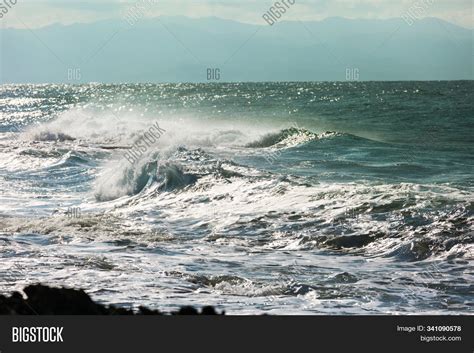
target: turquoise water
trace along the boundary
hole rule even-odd
[[[295,83],[84,85],[0,85],[0,252],[1,260],[0,290],[7,292],[34,281],[83,288],[100,301],[128,306],[146,305],[159,307],[198,303],[219,305],[232,313],[327,313],[331,314],[398,313],[471,313],[473,302],[473,148],[474,102],[472,81],[448,82],[361,82]],[[155,123],[165,131],[141,151],[135,145]],[[138,157],[132,164],[125,156],[132,151]]]

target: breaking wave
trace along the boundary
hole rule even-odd
[[[251,148],[266,148],[270,147],[279,148],[287,148],[297,146],[309,142],[318,140],[323,138],[341,135],[336,132],[327,132],[319,135],[310,131],[306,129],[293,127],[285,129],[281,130],[275,133],[270,133],[265,135],[256,141],[246,144],[246,147]]]

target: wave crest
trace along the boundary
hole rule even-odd
[[[290,128],[283,129],[275,133],[270,133],[265,135],[259,139],[253,142],[247,144],[245,147],[252,148],[267,148],[271,147],[276,148],[288,148],[300,145],[309,142],[313,141],[318,140],[325,137],[337,135],[337,132],[327,132],[319,135],[308,130],[303,128],[290,127]]]
[[[185,173],[181,167],[177,165],[169,163],[160,165],[159,161],[153,161],[138,165],[122,166],[122,169],[109,168],[96,182],[95,195],[96,200],[100,202],[111,201],[124,196],[133,196],[138,194],[154,185],[159,192],[179,190],[193,184],[199,179],[197,175]]]

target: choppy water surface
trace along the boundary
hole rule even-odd
[[[273,313],[290,314],[472,313],[474,303],[473,268],[473,179],[474,83],[468,82],[319,83],[132,85],[0,85],[0,292],[6,293],[33,282],[83,288],[100,302],[129,306],[145,305],[166,310],[184,304],[213,304],[233,314]],[[131,164],[125,156],[133,147],[156,122],[166,131]]]

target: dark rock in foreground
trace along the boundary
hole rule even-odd
[[[159,311],[142,307],[136,312],[132,310],[113,306],[107,306],[95,303],[83,290],[79,290],[64,288],[53,288],[37,284],[39,285],[30,285],[23,290],[27,297],[25,300],[20,293],[15,292],[9,297],[0,295],[0,315],[162,315],[166,314]],[[169,313],[173,315],[219,315],[214,308],[207,306],[200,311],[192,307],[184,307],[179,310],[180,311]]]

